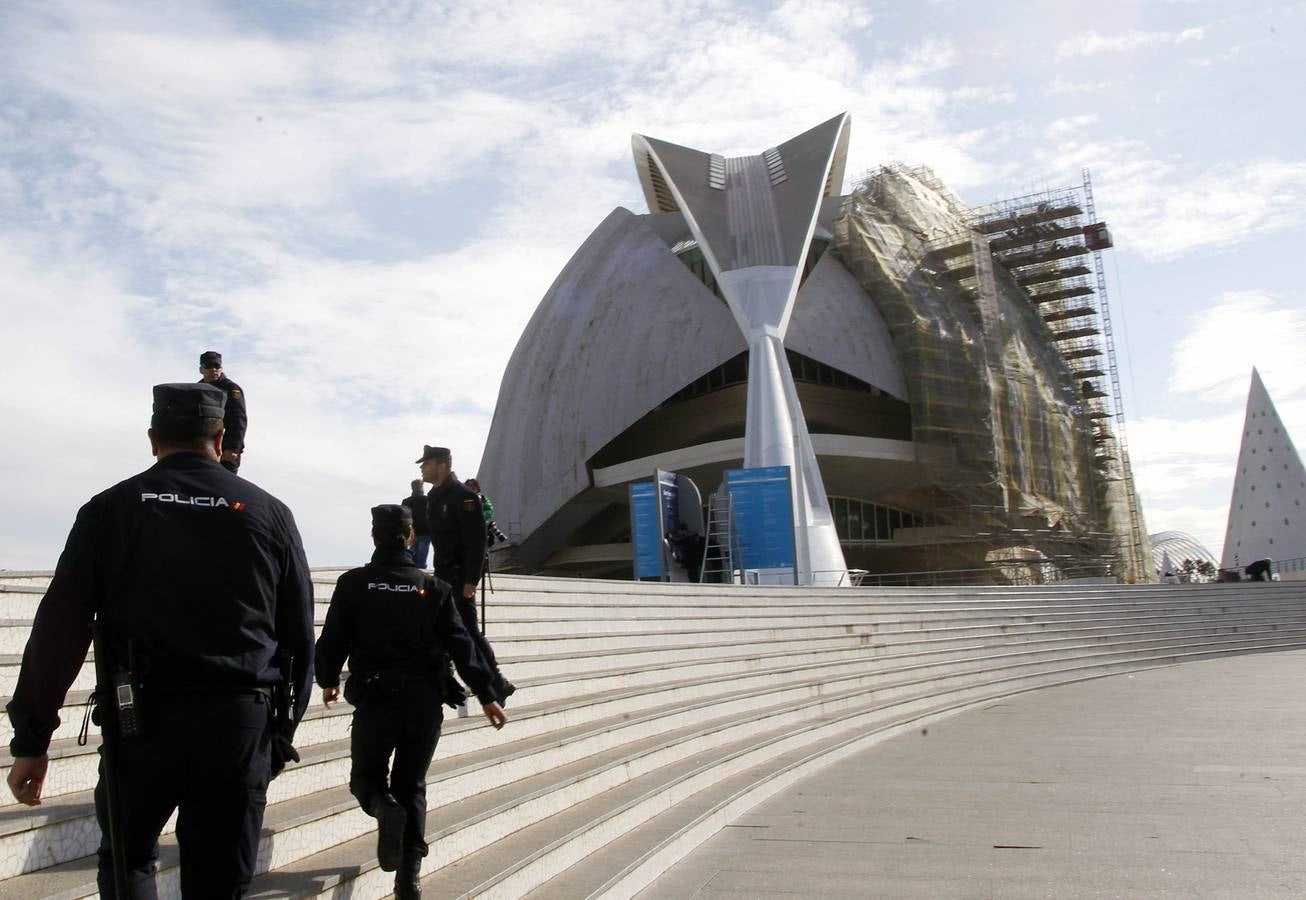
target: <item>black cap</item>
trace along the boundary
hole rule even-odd
[[[447,448],[424,445],[423,455],[415,462],[419,464],[431,459],[437,460],[446,464],[451,464],[451,451]]]
[[[395,533],[405,532],[412,527],[412,514],[408,507],[397,504],[383,504],[371,508],[372,520],[372,526],[374,530]]]
[[[223,418],[227,394],[219,388],[205,383],[168,383],[153,386],[153,415],[157,418],[178,419]]]
[[[222,367],[222,358],[221,353],[212,350],[203,352],[200,356],[200,360],[199,364],[201,368],[218,368]]]

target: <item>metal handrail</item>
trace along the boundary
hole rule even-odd
[[[1296,557],[1283,560],[1272,560],[1271,564],[1273,571],[1281,573],[1286,572],[1293,572],[1306,571],[1306,557]]]

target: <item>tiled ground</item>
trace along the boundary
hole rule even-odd
[[[985,898],[1161,897],[1294,898],[1306,897],[1306,651],[1239,656],[1107,678],[1021,695],[892,740],[823,771],[754,809],[694,852],[643,893],[640,898],[878,897]]]

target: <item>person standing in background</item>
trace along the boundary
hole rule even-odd
[[[431,547],[431,539],[427,516],[427,503],[422,480],[417,478],[410,483],[411,492],[409,497],[404,498],[401,504],[410,510],[413,530],[416,537],[411,553],[415,565],[420,569],[426,569],[428,553]]]
[[[214,351],[204,351],[200,357],[201,382],[210,384],[222,390],[227,397],[224,418],[224,435],[220,461],[223,466],[236,475],[240,466],[244,450],[247,425],[247,414],[244,394],[241,387],[224,374],[221,353]]]

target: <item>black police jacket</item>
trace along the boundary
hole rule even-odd
[[[433,488],[427,496],[427,516],[437,569],[457,566],[461,568],[464,584],[478,584],[485,561],[486,545],[486,525],[479,496],[459,480],[451,471],[442,484]],[[462,585],[455,585],[455,589],[460,590]]]
[[[317,647],[316,678],[321,687],[336,687],[347,658],[351,675],[366,678],[373,675],[428,678],[437,683],[444,676],[446,656],[453,661],[461,678],[483,703],[495,700],[492,673],[486,668],[450,598],[450,586],[417,568],[405,551],[391,555],[376,551],[371,562],[339,576]]]
[[[239,453],[244,451],[247,426],[247,412],[244,394],[240,386],[224,374],[213,385],[223,390],[228,395],[225,407],[223,449]]]
[[[401,504],[409,509],[412,516],[413,528],[415,533],[419,536],[429,536],[429,528],[427,518],[427,501],[425,495],[418,495],[414,494],[402,499]]]
[[[59,722],[58,711],[87,654],[92,617],[100,615],[108,655],[114,666],[131,666],[147,691],[153,686],[208,691],[271,686],[281,681],[279,653],[291,656],[290,679],[296,698],[291,717],[297,723],[308,703],[312,686],[313,640],[313,592],[302,544],[291,511],[279,500],[205,456],[175,452],[145,471],[93,497],[78,513],[50,585],[37,610],[13,697],[7,708],[15,730],[10,751],[16,756],[41,756]]]

